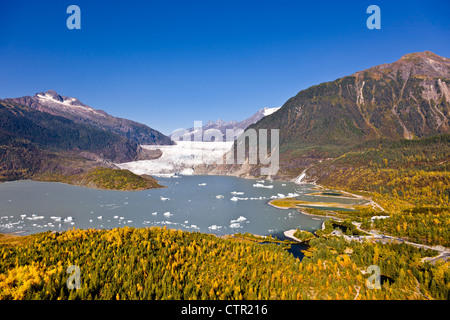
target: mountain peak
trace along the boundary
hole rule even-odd
[[[285,103],[280,111],[265,117],[252,128],[282,128],[280,138],[285,146],[290,144],[295,145],[302,143],[309,144],[350,145],[364,141],[381,138],[392,139],[410,139],[450,133],[450,60],[428,51],[405,54],[395,62],[378,65],[335,80],[317,85],[301,91]]]
[[[47,97],[57,101],[62,102],[64,101],[64,98],[61,96],[55,91],[51,89],[45,92],[40,92],[35,95],[36,96],[38,96]]]
[[[428,78],[428,79],[439,78],[450,78],[450,59],[438,55],[432,52],[427,50],[428,51],[411,53],[403,55],[400,59],[392,63],[383,64],[352,74],[357,77],[370,74],[373,77],[378,78],[390,74],[394,76],[399,73],[404,80],[405,80],[412,76],[416,76],[423,79]]]
[[[449,59],[440,56],[428,50],[424,50],[426,51],[406,54],[402,56],[399,60],[405,60],[409,61],[412,60],[427,59],[431,59],[439,61],[448,61]]]
[[[45,92],[41,92],[37,93],[34,97],[38,99],[38,100],[47,104],[51,103],[54,108],[69,107],[77,107],[77,108],[81,107],[85,109],[93,109],[82,103],[76,98],[68,97],[60,95],[55,91],[51,89]]]

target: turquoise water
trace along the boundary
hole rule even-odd
[[[284,210],[275,208],[267,204],[271,197],[293,194],[300,199],[310,200],[315,198],[304,194],[311,192],[312,185],[297,185],[293,183],[276,181],[257,182],[256,180],[221,176],[182,176],[178,178],[159,178],[159,182],[168,188],[140,191],[120,191],[98,190],[58,183],[27,181],[14,181],[0,184],[0,232],[19,232],[26,234],[47,231],[62,231],[71,228],[97,228],[108,229],[126,226],[138,227],[163,226],[170,228],[219,234],[230,234],[247,232],[260,235],[279,234],[288,229],[299,228],[310,231],[319,229],[323,220],[304,215],[293,209]],[[318,197],[316,201],[337,202],[336,198]],[[273,185],[272,189],[252,186],[257,183],[266,186]],[[346,204],[349,199],[342,199]]]

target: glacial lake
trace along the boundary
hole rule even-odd
[[[278,209],[267,204],[272,198],[290,196],[309,201],[349,203],[360,203],[360,200],[321,196],[310,196],[305,194],[312,192],[313,185],[307,184],[298,185],[292,182],[264,181],[224,176],[180,176],[176,178],[158,178],[159,182],[168,188],[139,191],[115,191],[91,189],[59,183],[27,181],[17,181],[0,183],[0,232],[18,232],[25,234],[47,231],[63,231],[71,228],[84,229],[90,228],[109,229],[126,226],[135,227],[165,226],[169,228],[210,233],[221,235],[247,232],[259,235],[282,235],[283,231],[295,228],[313,231],[320,228],[323,220],[302,214],[294,209]]]

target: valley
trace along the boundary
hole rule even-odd
[[[248,152],[244,164],[226,164],[223,159],[237,148],[237,141],[188,141],[196,135],[196,128],[184,130],[182,142],[139,123],[115,117],[51,90],[34,95],[0,100],[0,181],[2,211],[0,231],[24,234],[22,241],[8,234],[0,243],[0,299],[360,299],[449,299],[450,197],[450,60],[427,51],[404,55],[395,62],[377,66],[302,90],[279,108],[264,108],[245,120],[208,122],[201,131],[234,129],[243,131],[279,129],[280,169],[275,175],[263,176],[259,174],[262,164],[250,164]],[[63,267],[69,260],[82,264],[87,276],[81,290],[70,291],[64,286],[67,276]],[[300,260],[293,257],[272,235],[284,236],[286,231],[307,245]],[[381,289],[373,290],[366,286],[366,269],[377,264],[384,278]],[[111,271],[106,281],[105,268]]]

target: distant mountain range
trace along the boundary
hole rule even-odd
[[[254,114],[248,118],[239,122],[235,120],[228,121],[224,121],[219,118],[218,120],[214,122],[210,120],[206,124],[202,126],[203,137],[203,141],[209,142],[214,140],[213,135],[214,131],[220,132],[225,142],[226,137],[226,129],[232,129],[238,134],[243,133],[246,128],[262,119],[262,118],[271,114],[277,111],[281,107],[273,108],[266,108],[261,109]],[[183,129],[177,130],[172,133],[170,137],[174,140],[178,140],[178,137],[183,137],[179,140],[194,140],[194,136],[195,128],[192,128],[187,129]]]
[[[97,110],[86,105],[81,102],[76,98],[63,96],[52,90],[38,93],[33,96],[27,96],[18,98],[4,99],[5,102],[12,102],[28,106],[33,109],[69,119],[77,123],[87,124],[100,129],[115,133],[119,135],[127,138],[140,144],[155,145],[170,145],[174,143],[170,138],[164,135],[160,132],[140,123],[126,119],[114,117],[110,115],[102,110]]]

